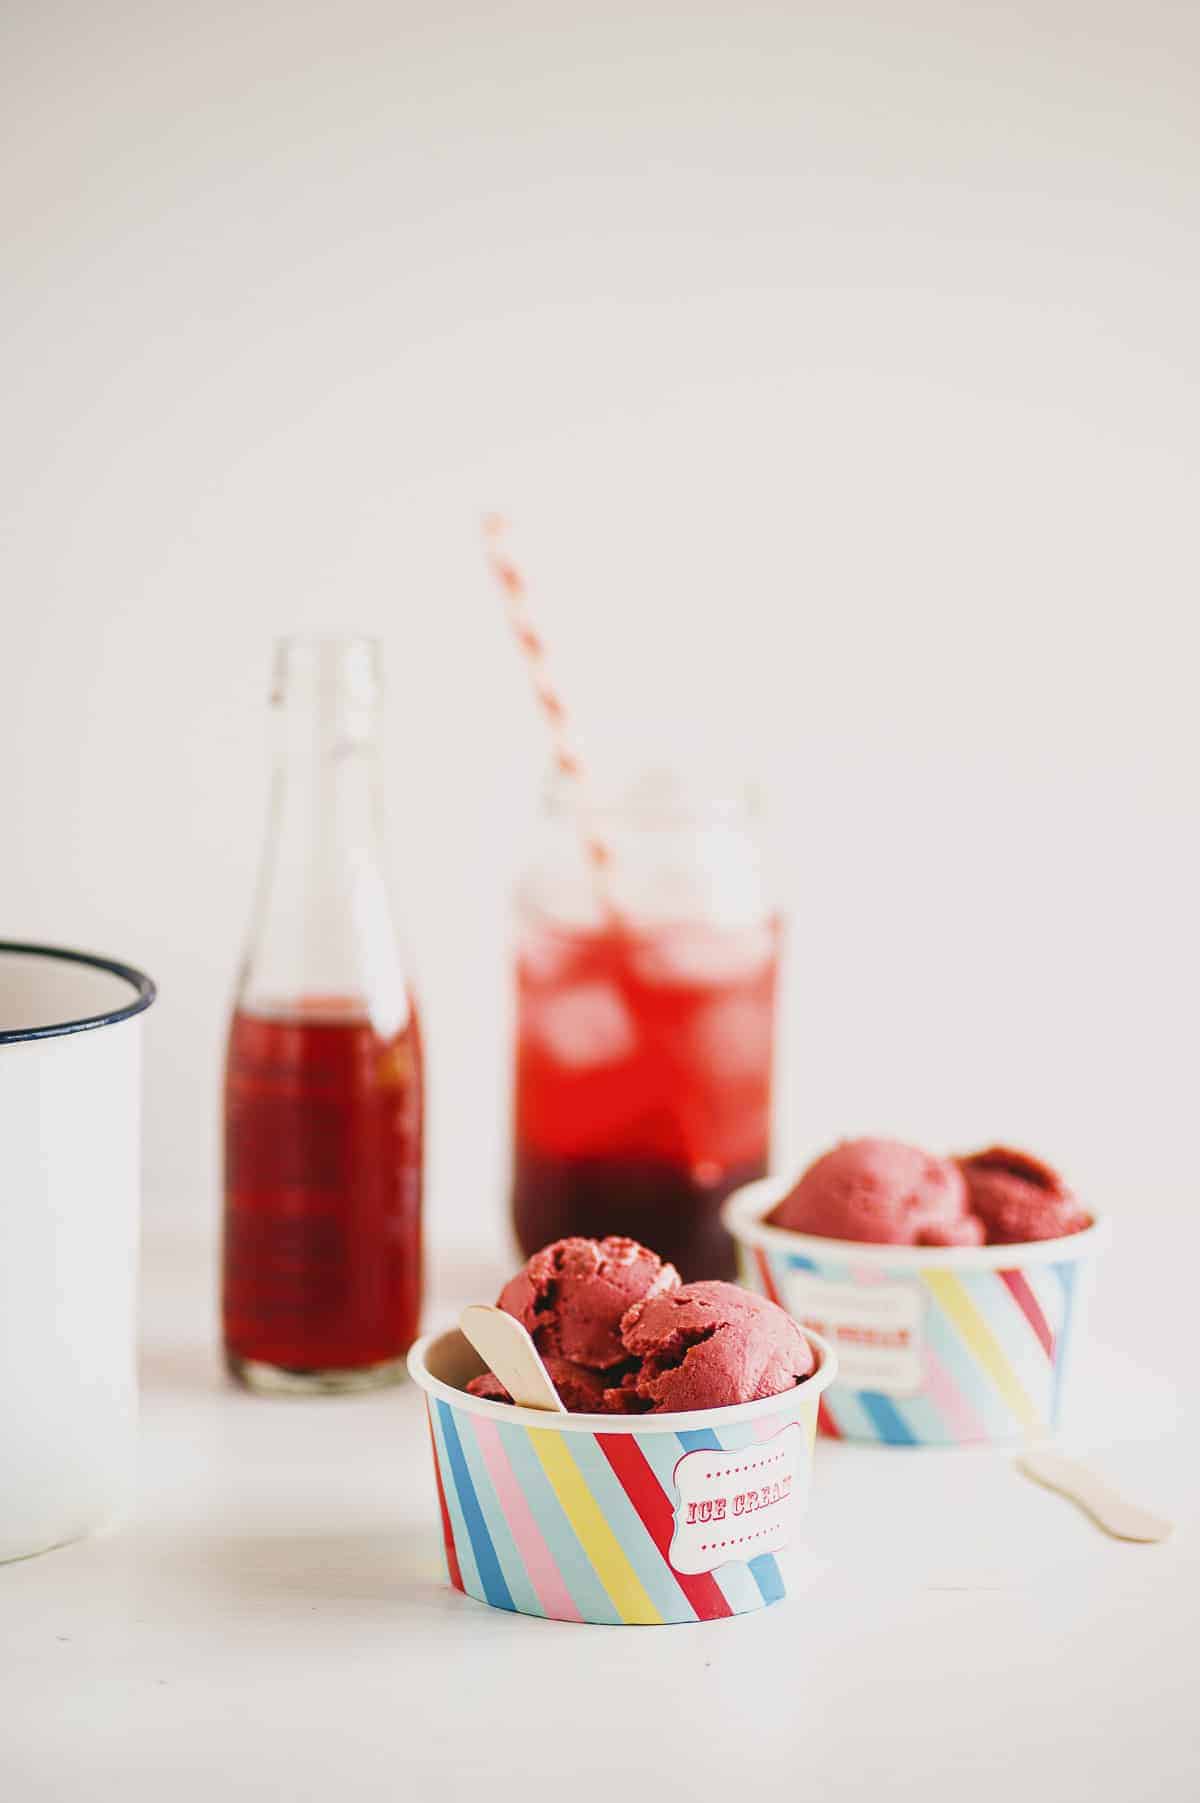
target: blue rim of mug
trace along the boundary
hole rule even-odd
[[[7,1029],[0,1025],[0,1045],[49,1038],[120,1023],[141,1013],[154,1002],[157,992],[156,984],[144,973],[129,965],[94,954],[41,944],[0,940],[0,959],[9,954],[40,957],[78,964],[103,971],[129,983],[136,993],[133,999],[121,1007],[104,1013],[67,1021],[32,1027]]]

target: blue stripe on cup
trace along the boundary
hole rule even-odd
[[[437,1405],[439,1411],[447,1454],[486,1600],[493,1606],[515,1612],[515,1605],[506,1582],[473,1485],[451,1410],[440,1398]]]

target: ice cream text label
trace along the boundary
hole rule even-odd
[[[922,1297],[918,1286],[901,1283],[834,1280],[809,1271],[794,1268],[785,1272],[781,1286],[786,1307],[800,1322],[834,1342],[839,1362],[839,1382],[897,1397],[915,1394],[923,1386]]]
[[[798,1486],[797,1471],[803,1448],[803,1431],[798,1423],[791,1423],[768,1441],[732,1452],[701,1449],[684,1455],[674,1470],[678,1498],[669,1558],[673,1568],[685,1575],[708,1571],[735,1560],[749,1560],[788,1544]]]
[[[771,1507],[790,1497],[792,1486],[792,1474],[787,1474],[780,1479],[756,1488],[735,1494],[730,1500],[724,1496],[700,1501],[688,1501],[686,1525],[703,1525],[749,1514],[757,1510]]]

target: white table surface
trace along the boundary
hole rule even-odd
[[[214,1353],[212,1250],[205,1244],[152,1240],[145,1255],[143,1480],[139,1519],[115,1533],[0,1569],[0,1796],[4,1803],[190,1803],[190,1799],[439,1799],[471,1796],[485,1780],[495,1798],[544,1799],[561,1778],[571,1801],[719,1797],[991,1799],[1180,1799],[1198,1796],[1200,1610],[1195,1445],[1168,1371],[1195,1367],[1189,1248],[1147,1213],[1123,1222],[1102,1276],[1088,1392],[1071,1442],[1131,1494],[1178,1521],[1172,1540],[1150,1548],[1105,1539],[1068,1504],[1021,1479],[1003,1454],[870,1450],[821,1442],[806,1532],[812,1579],[804,1596],[753,1616],[693,1627],[615,1629],[551,1623],[494,1612],[449,1590],[443,1578],[421,1397],[408,1387],[365,1398],[266,1401],[227,1388]],[[503,1271],[487,1261],[442,1256],[428,1320],[450,1319],[459,1298],[491,1296]]]

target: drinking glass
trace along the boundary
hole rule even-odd
[[[628,1234],[675,1262],[686,1280],[733,1276],[735,1254],[718,1216],[725,1195],[768,1170],[777,977],[782,927],[766,890],[756,805],[750,790],[702,789],[670,774],[648,773],[615,795],[590,798],[585,819],[570,785],[552,780],[516,902],[516,1013],[511,1216],[523,1253],[566,1235]],[[601,867],[584,846],[603,846]]]

